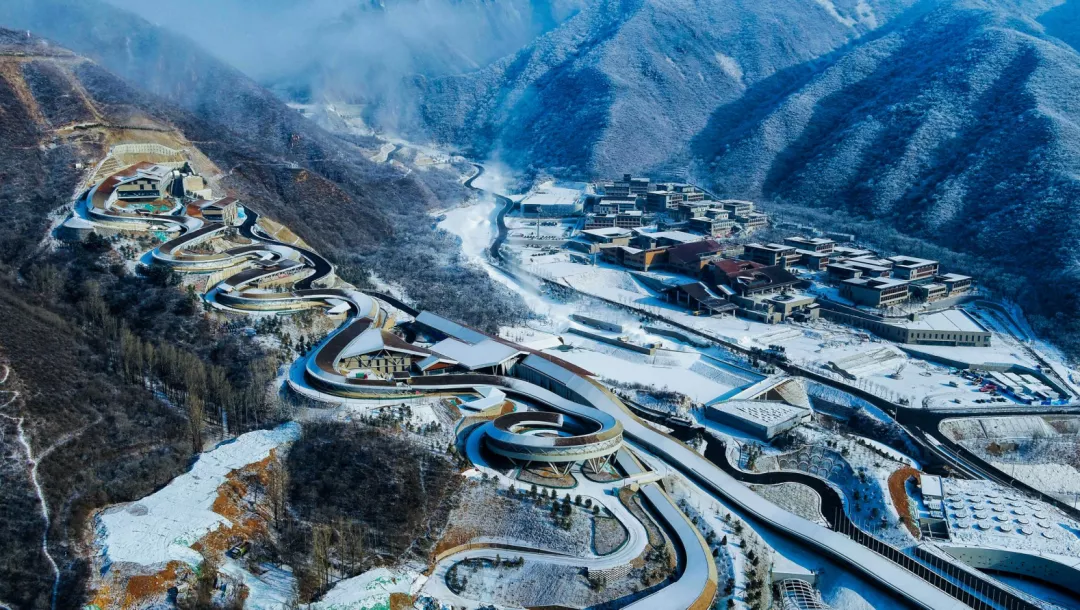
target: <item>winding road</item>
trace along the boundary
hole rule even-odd
[[[359,291],[315,287],[334,272],[331,263],[309,249],[275,240],[259,231],[257,213],[249,209],[239,233],[254,243],[242,252],[227,251],[223,254],[242,263],[258,248],[264,248],[268,262],[300,259],[312,273],[294,283],[289,292],[273,293],[241,290],[230,303],[230,307],[255,311],[291,310],[298,302],[335,309],[342,303],[349,305],[346,320],[305,357],[303,381],[288,379],[307,395],[321,396],[329,403],[353,395],[414,396],[419,393],[471,390],[488,385],[574,419],[596,422],[599,431],[618,430],[620,435],[649,451],[712,494],[761,523],[829,557],[890,592],[897,601],[925,609],[952,610],[969,606],[902,566],[846,536],[785,511],[750,490],[729,473],[674,438],[655,429],[631,413],[627,406],[585,371],[546,354],[515,345],[539,367],[549,379],[557,379],[563,389],[558,393],[517,377],[495,375],[453,374],[387,381],[346,378],[333,365],[344,348],[369,327],[382,325],[388,317],[374,298]],[[642,491],[658,519],[676,544],[679,562],[675,577],[666,587],[624,606],[638,610],[657,608],[708,608],[717,590],[716,567],[707,544],[675,503],[656,483],[643,485]],[[166,217],[181,235],[179,244],[174,243],[156,259],[165,264],[180,260],[185,242],[193,243],[203,225],[185,217]],[[548,437],[520,435],[531,440],[513,439],[513,431],[507,428],[508,442],[520,442],[530,450],[551,451],[560,446]],[[499,215],[500,236],[492,245],[492,257],[500,259],[499,247],[505,238],[505,214],[514,206],[510,198],[494,195],[504,205]],[[117,211],[90,219],[116,223]],[[634,468],[632,460],[618,459],[623,470]],[[465,182],[469,188],[484,169],[477,165],[478,173]],[[532,559],[557,561],[548,554],[539,553]],[[490,338],[510,346],[515,344],[495,337]],[[588,558],[589,562],[604,562],[603,558]]]

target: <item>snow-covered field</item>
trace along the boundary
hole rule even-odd
[[[254,431],[222,444],[201,456],[189,472],[179,476],[162,489],[134,503],[108,509],[99,515],[97,522],[97,543],[109,563],[129,562],[145,566],[162,565],[173,559],[196,566],[203,560],[198,552],[189,547],[220,524],[229,525],[229,519],[211,510],[219,489],[230,472],[266,458],[272,450],[299,438],[300,426],[295,423],[286,423],[273,430]]]
[[[317,602],[310,605],[311,610],[374,610],[390,607],[389,601],[390,595],[395,593],[410,594],[414,589],[414,584],[421,584],[424,578],[417,572],[406,570],[393,570],[385,568],[376,568],[354,577],[338,582]]]
[[[858,383],[876,393],[895,399],[906,396],[914,406],[927,401],[936,407],[954,405],[954,399],[964,406],[977,405],[972,401],[985,397],[946,367],[908,354],[889,343],[861,330],[820,319],[803,324],[768,325],[730,316],[712,317],[694,316],[687,311],[664,301],[635,279],[628,270],[604,263],[589,265],[572,262],[567,254],[541,254],[536,249],[520,248],[524,270],[539,277],[565,285],[579,292],[603,298],[618,304],[651,313],[745,347],[777,345],[784,347],[790,359],[798,363],[819,366],[838,363],[858,377]],[[1034,361],[1010,335],[995,333],[989,348],[947,347],[913,347],[926,354],[959,361],[979,363],[1014,363],[1033,367]],[[667,281],[693,281],[689,278],[672,273],[651,271],[643,274]]]
[[[1011,417],[988,417],[945,420],[941,425],[942,431],[988,461],[1004,472],[1042,491],[1074,505],[1080,500],[1080,471],[1076,469],[1080,440],[1076,432],[1077,418],[1061,417],[1053,419],[1053,425],[1041,416],[1016,416]]]
[[[462,243],[462,252],[467,258],[475,260],[482,257],[497,233],[495,218],[498,212],[496,203],[493,198],[482,198],[478,203],[453,209],[445,213],[445,219],[438,224],[439,228],[447,231],[459,237]]]
[[[603,378],[625,383],[643,384],[662,390],[677,391],[700,403],[710,402],[740,387],[751,384],[758,379],[748,375],[742,377],[743,372],[729,367],[724,367],[722,363],[703,357],[701,353],[695,350],[682,351],[658,350],[654,356],[618,348],[586,338],[568,334],[564,336],[564,341],[575,348],[569,351],[559,350],[547,350],[553,355],[584,368]]]
[[[997,461],[990,461],[994,466],[1008,475],[1026,483],[1039,490],[1075,505],[1080,498],[1080,471],[1071,465],[1051,463],[1036,463],[1028,464]]]

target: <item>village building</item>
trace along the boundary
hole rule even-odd
[[[648,191],[653,190],[653,186],[648,178],[634,177],[630,174],[624,174],[621,180],[604,183],[602,187],[605,198],[643,199]]]
[[[667,259],[668,265],[672,270],[696,277],[709,262],[722,257],[723,247],[716,241],[709,239],[696,242],[683,244],[669,248],[667,252]]]
[[[746,216],[754,212],[755,208],[754,203],[748,201],[736,200],[722,200],[717,203],[720,206],[732,216]]]
[[[934,281],[942,284],[946,287],[947,295],[950,297],[965,294],[971,291],[974,287],[974,281],[970,276],[952,273],[936,276]]]
[[[893,271],[892,276],[898,278],[910,281],[917,281],[930,279],[938,273],[939,265],[938,261],[908,256],[893,256],[888,258],[893,264]]]
[[[711,289],[701,282],[689,282],[668,287],[662,293],[665,300],[682,306],[694,312],[712,316],[727,313],[733,313],[737,308],[722,295]]]
[[[744,257],[748,260],[760,263],[766,266],[773,266],[778,265],[787,267],[795,263],[799,256],[795,247],[772,243],[768,244],[752,243],[745,246]]]
[[[734,221],[728,219],[726,213],[721,212],[722,215],[711,216],[702,216],[691,218],[688,222],[688,226],[691,230],[699,232],[711,237],[725,237],[730,235],[734,226]]]
[[[132,175],[121,178],[115,188],[116,197],[121,200],[131,201],[138,200],[160,200],[169,196],[175,173],[174,169],[166,165],[143,163],[134,165],[134,171]]]
[[[580,215],[584,208],[584,199],[581,192],[574,189],[561,187],[549,183],[541,186],[526,195],[520,202],[523,215],[548,218],[553,218]]]
[[[911,296],[914,300],[928,303],[943,299],[949,296],[947,287],[942,283],[933,282],[921,284],[911,284]]]
[[[651,191],[646,194],[645,201],[645,206],[646,210],[656,212],[664,212],[678,208],[679,204],[685,201],[684,194],[671,191]]]
[[[835,241],[831,239],[815,237],[811,238],[796,236],[787,238],[784,241],[785,245],[798,249],[826,255],[832,253],[836,245]]]
[[[644,223],[644,216],[642,211],[629,211],[628,212],[601,214],[591,214],[586,216],[584,229],[611,228],[609,227],[628,228],[636,228],[641,227]]]
[[[858,304],[881,308],[898,305],[907,301],[909,297],[909,282],[905,280],[892,278],[860,278],[843,280],[840,286],[840,295]]]
[[[765,213],[752,212],[747,214],[736,214],[733,218],[743,235],[749,235],[760,229],[765,228],[768,224],[768,217]]]
[[[636,199],[623,199],[625,198],[611,199],[604,198],[595,204],[594,211],[597,214],[618,214],[637,210],[637,204]]]

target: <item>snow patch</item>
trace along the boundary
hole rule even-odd
[[[194,566],[200,565],[201,555],[190,546],[219,525],[230,525],[229,519],[211,510],[219,489],[230,472],[266,458],[272,450],[300,438],[300,425],[290,421],[272,430],[253,431],[219,445],[214,449],[201,455],[190,471],[177,477],[164,488],[134,503],[110,508],[98,516],[97,541],[109,562],[128,562],[147,566],[164,564],[177,559]]]
[[[414,585],[421,577],[419,573],[408,571],[396,571],[385,568],[376,568],[354,577],[340,581],[317,602],[311,605],[312,610],[372,610],[376,608],[389,608],[389,596],[394,593],[409,594]]]
[[[742,82],[744,74],[742,69],[738,62],[733,58],[718,51],[715,54],[715,59],[720,66],[722,71],[736,81]]]

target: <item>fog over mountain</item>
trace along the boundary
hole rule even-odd
[[[281,3],[282,11],[269,22],[242,2],[213,3],[214,24],[194,36],[242,68],[258,47],[243,43],[253,32],[272,31],[283,68],[253,69],[256,76],[293,98],[361,99],[374,127],[464,150],[478,158],[496,158],[521,171],[585,178],[630,171],[695,178],[725,195],[791,205],[800,212],[830,210],[849,220],[887,219],[898,235],[921,239],[969,267],[991,264],[988,283],[1046,315],[1076,309],[1073,291],[1046,290],[1076,275],[1074,223],[1080,168],[1079,54],[1080,0],[787,0],[779,2],[717,2],[706,0],[600,0],[578,3],[403,1],[381,4]],[[242,33],[239,37],[224,34],[232,26]],[[279,18],[297,25],[277,28]]]
[[[328,98],[338,101],[379,102],[373,117],[383,128],[393,128],[402,120],[414,121],[412,100],[401,95],[405,75],[445,76],[477,70],[506,55],[511,54],[577,12],[585,0],[389,0],[272,0],[258,3],[241,0],[195,0],[184,3],[184,13],[200,16],[194,20],[180,19],[150,3],[127,0],[109,0],[112,4],[188,37],[257,80],[298,101]]]

